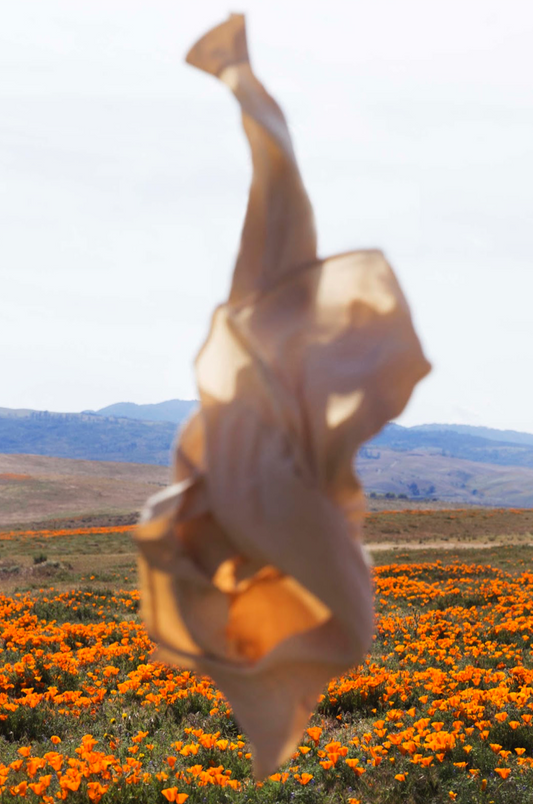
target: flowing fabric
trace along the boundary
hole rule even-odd
[[[215,310],[208,336],[195,363],[201,405],[180,432],[174,454],[173,485],[148,501],[136,538],[140,552],[141,613],[156,648],[155,659],[209,674],[230,702],[237,719],[253,745],[255,774],[259,779],[272,772],[292,754],[321,691],[330,678],[360,663],[371,643],[373,628],[372,591],[369,568],[360,540],[365,499],[352,466],[356,449],[403,410],[417,381],[429,371],[398,284],[381,251],[358,251],[321,260],[317,257],[313,212],[299,173],[284,115],[256,78],[249,63],[243,16],[234,15],[205,35],[189,52],[187,62],[219,78],[231,89],[240,104],[244,129],[251,148],[253,174],[247,211],[229,299]]]

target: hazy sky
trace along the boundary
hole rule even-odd
[[[226,297],[251,175],[236,102],[222,84],[184,64],[183,55],[196,38],[232,11],[246,11],[250,50],[256,72],[283,107],[291,126],[301,170],[315,208],[321,255],[367,247],[382,247],[400,278],[433,371],[416,392],[401,423],[460,422],[533,431],[533,4],[528,0],[412,0],[359,3],[348,0],[244,0],[235,8],[219,0],[90,0],[19,0],[1,5],[0,20],[0,406],[75,411],[127,400],[141,403],[196,396],[191,362],[205,335],[212,307]]]

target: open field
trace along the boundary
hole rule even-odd
[[[85,582],[92,573],[109,584],[127,576],[131,584],[136,584],[136,554],[130,531],[137,515],[87,514],[79,517],[68,517],[25,525],[19,522],[14,529],[0,531],[0,569],[1,589],[7,591],[38,588],[49,578],[60,589]],[[419,560],[466,561],[482,561],[511,572],[518,554],[526,560],[533,557],[533,509],[492,509],[478,508],[437,510],[421,509],[369,512],[365,519],[365,542],[376,563]],[[46,556],[46,561],[35,562],[39,556]]]
[[[371,545],[389,546],[399,548],[403,545],[411,547],[431,545],[445,549],[461,548],[470,545],[484,546],[533,543],[533,509],[499,509],[475,508],[444,510],[435,510],[419,508],[376,512],[369,512],[365,520],[365,541]]]
[[[479,513],[455,511],[371,513],[367,521],[375,567],[377,626],[373,650],[365,665],[331,682],[323,692],[296,754],[278,773],[256,785],[251,776],[250,749],[224,699],[207,678],[149,662],[150,645],[137,616],[135,552],[127,524],[105,525],[89,519],[72,530],[57,528],[30,533],[6,532],[0,543],[0,801],[57,802],[163,802],[272,804],[279,802],[362,804],[445,804],[529,804],[533,799],[533,678],[533,595],[531,511]],[[418,543],[406,540],[416,530]],[[515,535],[501,530],[511,523]]]

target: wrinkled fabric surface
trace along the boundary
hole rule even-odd
[[[313,213],[298,170],[285,117],[253,73],[249,62],[243,16],[235,15],[209,32],[189,52],[187,62],[219,78],[231,89],[240,104],[244,129],[251,148],[253,175],[241,243],[228,302],[215,309],[208,337],[195,362],[201,405],[182,429],[175,447],[173,485],[148,501],[138,533],[142,617],[157,648],[154,658],[209,674],[230,702],[237,719],[253,745],[254,771],[258,779],[273,772],[293,752],[321,691],[330,678],[360,663],[371,643],[373,627],[372,589],[368,564],[360,541],[365,499],[352,467],[355,450],[405,407],[414,386],[429,370],[398,284],[381,251],[356,251],[322,260],[317,257]]]

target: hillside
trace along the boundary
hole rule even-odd
[[[162,403],[151,405],[137,405],[133,403],[118,403],[95,412],[67,413],[0,408],[0,453],[37,454],[85,459],[121,461],[167,465],[177,426],[184,421],[197,403],[193,400],[170,400]],[[362,456],[367,457],[384,448],[403,453],[423,451],[429,454],[487,464],[533,468],[533,434],[458,425],[436,424],[408,428],[390,423],[362,449]]]
[[[427,425],[409,428],[391,424],[361,449],[357,463],[368,493],[404,495],[413,500],[435,497],[449,503],[506,506],[533,506],[533,445],[529,443],[532,434],[492,430],[488,428],[464,428],[460,425]],[[96,412],[60,413],[0,408],[0,453],[11,455],[37,455],[86,460],[168,466],[178,423],[188,416],[195,401],[171,400],[157,405],[138,406],[132,403],[120,403]],[[161,417],[156,421],[143,418],[149,415]],[[102,415],[114,411],[123,415],[118,416]],[[509,437],[507,441],[496,440],[496,436]]]
[[[406,495],[413,500],[424,498],[436,498],[441,501],[459,504],[491,505],[514,507],[533,507],[533,469],[529,468],[488,464],[445,456],[425,450],[399,452],[392,449],[382,448],[371,450],[363,450],[357,460],[357,469],[368,493]]]
[[[394,424],[390,424],[366,445],[369,449],[383,447],[402,453],[422,450],[434,455],[451,458],[458,458],[474,462],[494,464],[504,466],[519,466],[533,468],[533,446],[527,443],[514,441],[502,441],[449,429],[444,425],[438,430],[439,425],[432,425],[431,429],[424,427],[405,428]],[[530,434],[519,434],[526,437]]]
[[[148,421],[160,421],[178,424],[188,417],[191,412],[199,403],[195,400],[183,400],[175,399],[159,403],[142,405],[128,402],[117,403],[107,406],[96,411],[85,411],[85,413],[107,417],[114,417],[127,418]]]
[[[429,539],[447,537],[456,539],[465,531],[472,536],[474,525],[481,527],[478,536],[502,533],[531,533],[532,515],[513,518],[513,510],[496,514],[489,508],[476,508],[470,504],[485,503],[506,492],[515,506],[533,507],[531,472],[504,470],[503,476],[490,467],[484,472],[479,472],[479,464],[472,465],[478,474],[465,478],[466,461],[452,462],[425,456],[407,455],[401,467],[393,453],[384,450],[380,459],[360,459],[358,468],[368,488],[373,487],[380,493],[409,494],[408,483],[416,483],[420,492],[427,493],[430,483],[441,490],[442,500],[433,503],[420,495],[407,499],[368,499],[368,509],[376,513],[367,517],[365,527],[368,541],[378,542],[410,537]],[[0,455],[0,531],[15,526],[65,528],[115,524],[132,524],[148,497],[166,485],[170,479],[168,468],[152,465],[78,460],[29,455]],[[383,519],[382,507],[407,510],[389,522]],[[480,486],[478,495],[472,495],[474,477]],[[415,516],[413,511],[428,514],[431,508],[432,516]],[[460,508],[455,517],[448,509]]]
[[[504,430],[478,426],[455,424],[438,424],[437,423],[412,426],[410,431],[453,431],[461,434],[473,436],[499,442],[514,443],[533,446],[533,434],[512,430]]]
[[[0,453],[13,454],[29,454],[81,459],[156,464],[168,467],[171,447],[176,431],[176,424],[164,421],[142,421],[127,418],[105,417],[90,413],[56,413],[33,411],[15,411],[6,414],[6,409],[0,409]]]
[[[0,529],[15,523],[42,521],[51,518],[61,518],[102,515],[107,517],[138,512],[148,497],[166,485],[169,480],[169,468],[156,466],[57,458],[32,455],[0,455]]]

